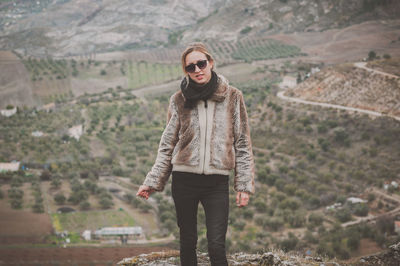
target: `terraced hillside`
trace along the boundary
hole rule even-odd
[[[337,66],[329,67],[315,74],[300,84],[295,88],[287,92],[286,95],[306,100],[334,104],[374,111],[395,116],[400,116],[400,77],[393,75],[386,75],[380,72],[376,72],[358,67],[352,64],[343,64]]]

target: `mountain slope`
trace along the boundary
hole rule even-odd
[[[188,40],[195,38],[203,39],[206,38],[216,38],[228,40],[233,40],[250,35],[251,36],[267,35],[278,32],[321,31],[334,28],[342,28],[365,21],[385,18],[386,19],[392,19],[399,18],[399,13],[395,11],[400,9],[400,3],[394,0],[384,1],[373,1],[373,2],[362,0],[349,1],[335,0],[313,1],[309,0],[295,1],[280,0],[258,1],[245,0],[237,2],[232,1],[220,9],[204,22],[195,26],[193,30],[185,32],[183,39]]]
[[[1,108],[5,108],[6,105],[11,104],[15,106],[24,106],[22,105],[30,106],[34,106],[34,101],[31,82],[29,78],[30,76],[23,64],[19,59],[19,58],[10,52],[0,51],[0,69],[1,67],[0,76],[0,90]]]
[[[0,8],[0,49],[10,50],[14,48],[31,55],[62,55],[84,54],[124,49],[169,46],[173,45],[180,40],[187,42],[206,39],[235,40],[248,36],[267,35],[278,32],[317,31],[346,26],[368,20],[399,18],[398,12],[400,3],[394,0],[366,1],[323,0],[317,2],[310,0],[297,1],[275,0],[263,1],[215,0],[193,1],[189,2],[181,0],[156,0],[134,1],[101,0],[97,1],[83,0],[51,0],[46,1],[18,1],[13,5],[3,4]]]
[[[362,68],[357,64],[343,64],[341,65],[326,68],[310,77],[295,88],[287,92],[286,95],[311,101],[328,103],[374,111],[396,116],[400,116],[400,77],[380,72],[376,72],[371,69]]]

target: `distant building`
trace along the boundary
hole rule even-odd
[[[363,203],[367,203],[369,201],[365,200],[364,200],[360,198],[353,197],[349,197],[347,200],[347,202],[349,202],[353,204]]]
[[[15,107],[12,109],[10,109],[0,110],[1,114],[2,115],[6,117],[9,117],[17,113],[17,108]]]
[[[297,79],[295,77],[289,76],[284,76],[281,85],[282,88],[292,88],[296,87],[297,83]]]
[[[136,227],[105,227],[95,231],[94,234],[97,239],[103,239],[103,240],[107,239],[109,240],[114,239],[114,240],[119,238],[120,239],[122,244],[123,244],[127,243],[129,238],[134,238],[143,236],[143,232],[142,227],[138,226]]]
[[[138,226],[134,227],[105,227],[95,231],[95,235],[99,237],[106,236],[120,236],[127,235],[138,236],[142,235],[143,232],[142,227]]]
[[[91,232],[90,230],[86,230],[82,233],[82,237],[87,241],[91,240]]]
[[[314,74],[320,72],[320,68],[318,67],[312,67],[311,70],[311,74]]]
[[[383,185],[383,188],[386,190],[388,190],[390,185],[390,183],[386,181],[385,181]]]
[[[387,190],[392,187],[392,188],[397,189],[398,189],[399,185],[398,182],[394,181],[390,182],[391,181],[385,181],[383,185],[383,187],[386,191]]]
[[[74,139],[79,140],[81,136],[83,133],[83,125],[76,125],[78,126],[74,126],[68,129],[68,135],[72,138],[76,138]]]
[[[342,205],[339,201],[338,203],[333,203],[335,204],[326,207],[326,210],[332,210],[340,208]]]
[[[12,162],[10,163],[0,163],[0,172],[6,172],[10,171],[13,172],[18,171],[20,166],[20,162]]]
[[[30,134],[34,137],[42,137],[43,136],[43,132],[39,131],[35,131]]]

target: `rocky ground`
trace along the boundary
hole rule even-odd
[[[390,246],[388,250],[382,253],[365,257],[352,262],[342,262],[320,257],[303,257],[293,254],[287,254],[281,251],[274,251],[261,254],[252,254],[238,253],[228,256],[229,265],[248,265],[279,266],[283,265],[290,266],[305,266],[310,265],[328,266],[333,265],[337,266],[358,265],[362,266],[371,265],[376,265],[395,266],[399,265],[400,259],[400,243]],[[130,258],[126,258],[118,263],[118,265],[129,266],[139,265],[154,266],[165,265],[163,266],[179,265],[179,251],[170,251],[168,252],[159,252],[148,254],[144,254]],[[209,265],[210,263],[206,253],[200,253],[198,256],[199,265]]]

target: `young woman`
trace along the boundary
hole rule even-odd
[[[195,43],[188,46],[183,53],[181,59],[183,70],[186,76],[182,81],[180,90],[170,97],[166,127],[162,135],[155,164],[138,190],[137,195],[147,199],[153,191],[162,191],[172,171],[172,195],[175,205],[178,225],[180,230],[180,252],[181,264],[185,266],[197,265],[196,247],[197,243],[197,213],[199,201],[203,205],[206,217],[208,248],[210,259],[212,265],[227,265],[225,242],[228,222],[229,202],[229,173],[234,168],[234,188],[237,192],[236,203],[239,208],[248,204],[250,194],[254,193],[254,163],[252,151],[248,119],[242,93],[237,89],[231,86],[225,78],[214,71],[214,59],[202,43]]]

